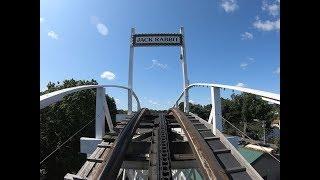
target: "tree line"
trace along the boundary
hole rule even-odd
[[[96,89],[88,89],[65,96],[62,101],[53,104],[45,108],[40,111],[40,162],[54,150],[71,136],[85,125],[95,118],[96,96]],[[85,128],[51,156],[46,161],[41,164],[40,176],[44,179],[62,179],[66,173],[75,173],[79,170],[86,160],[86,155],[80,153],[80,137],[95,137],[95,130],[94,121]],[[56,83],[48,82],[47,89],[39,94],[41,95],[62,89],[84,85],[98,85],[97,81],[93,79],[89,81],[85,80],[66,79],[62,83],[58,82]],[[106,96],[107,103],[114,126],[116,121],[117,107],[114,98],[107,95]],[[108,128],[106,122],[106,133]]]
[[[270,132],[272,128],[270,126],[273,120],[279,118],[280,112],[280,106],[276,104],[270,104],[266,101],[262,100],[261,97],[252,94],[246,93],[242,93],[240,94],[232,94],[230,99],[225,98],[221,98],[221,102],[222,116],[223,117],[242,131],[244,130],[244,126],[246,125],[246,134],[253,139],[258,140],[263,134],[263,129],[261,126],[262,124],[253,120],[256,119],[266,121],[266,133]],[[190,112],[197,114],[200,117],[206,120],[209,118],[211,110],[211,104],[205,105],[196,104],[190,103]],[[223,124],[223,133],[231,135],[236,135],[240,136],[240,133],[233,127],[229,124],[222,120]],[[179,105],[179,109],[183,110],[183,101]]]

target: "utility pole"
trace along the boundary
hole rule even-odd
[[[253,121],[258,122],[262,122],[263,132],[263,144],[266,144],[265,138],[266,140],[265,135],[265,122],[263,119],[262,121],[258,119],[253,119]]]
[[[264,136],[263,137],[263,143],[266,144],[265,137],[265,121],[262,121],[263,125]]]
[[[243,129],[244,135],[245,133],[246,135],[247,122],[245,120],[243,123]],[[242,135],[244,139],[246,137],[243,135]]]

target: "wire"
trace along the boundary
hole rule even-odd
[[[97,118],[101,117],[101,113],[100,115],[97,116],[99,117],[94,118],[80,129],[71,136],[59,146],[47,156],[41,161],[40,160],[40,165],[48,158],[53,154],[65,144],[70,140],[81,131],[87,126],[91,123]]]
[[[243,132],[235,126],[230,122],[220,115],[222,118],[223,119],[237,130],[245,136],[252,141],[253,141],[253,144],[257,145],[264,149],[265,150],[266,150],[265,147],[262,146],[257,143],[255,143],[253,139],[249,137],[246,133]],[[264,152],[266,152],[272,157],[280,163],[280,160],[278,159],[273,155],[267,151]]]
[[[81,131],[87,126],[95,120],[93,118],[90,122],[85,125],[75,133],[71,136],[59,146],[47,156],[40,162],[40,165],[53,154],[65,144],[70,140]]]

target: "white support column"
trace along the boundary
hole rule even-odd
[[[128,114],[129,116],[132,112],[132,96],[133,80],[133,58],[134,54],[133,39],[132,37],[135,33],[135,28],[131,28],[130,46],[129,61],[129,71],[128,88],[129,88],[128,93]]]
[[[213,127],[212,131],[216,136],[216,129],[217,129],[222,132],[222,121],[221,114],[222,116],[221,109],[221,103],[220,92],[220,88],[215,87],[211,87],[211,101],[212,107],[208,122],[211,124],[212,122]]]
[[[126,169],[123,169],[123,173],[122,180],[125,180],[126,176]]]
[[[96,109],[95,126],[95,138],[98,139],[102,139],[102,138],[105,134],[105,114],[104,101],[103,101],[105,98],[105,89],[102,87],[98,87],[96,93]]]
[[[187,89],[186,89],[189,85],[187,66],[186,56],[185,43],[184,29],[182,26],[180,29],[180,34],[182,34],[183,39],[183,43],[181,47],[180,48],[180,53],[181,51],[180,57],[182,65],[183,77],[184,84],[183,84],[184,96],[184,110],[187,114],[189,111],[189,94]]]
[[[105,111],[105,115],[109,129],[110,132],[115,132],[113,129],[113,125],[112,120],[110,114],[110,113],[107,102],[105,97],[104,96],[103,101]]]

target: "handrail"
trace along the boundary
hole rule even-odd
[[[236,86],[232,86],[219,84],[201,83],[192,83],[194,84],[190,84],[181,94],[176,102],[177,104],[181,98],[186,90],[188,90],[193,87],[201,86],[208,87],[216,87],[220,88],[227,89],[235,90],[248,93],[257,95],[262,97],[263,99],[264,100],[272,102],[278,104],[280,104],[280,95],[278,94],[253,89],[240,87]]]
[[[86,85],[82,86],[79,86],[63,89],[46,94],[40,96],[40,109],[42,109],[52,104],[62,100],[64,96],[76,92],[89,89],[94,89],[104,87],[113,87],[125,89],[130,90],[130,88],[124,86],[116,85]],[[137,109],[139,110],[141,109],[140,102],[137,96],[133,90],[132,90],[134,98],[136,99],[137,105]]]

